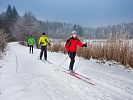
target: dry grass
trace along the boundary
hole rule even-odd
[[[52,52],[60,52],[65,53],[65,49],[63,45],[62,46],[61,42],[55,43],[56,42],[52,43],[52,45],[48,47],[48,50]]]
[[[126,66],[126,68],[130,68],[129,67],[133,68],[133,44],[130,44],[123,41],[115,40],[111,41],[113,40],[109,40],[105,45],[102,44],[98,45],[88,46],[88,48],[84,48],[78,47],[77,51],[77,55],[86,59],[90,59],[91,58],[96,59],[100,60],[98,59],[103,59],[107,61],[112,60],[113,60]],[[61,44],[61,42],[57,43],[53,43],[51,47],[50,46],[48,50],[52,52],[60,52],[65,53],[65,50],[64,45]]]

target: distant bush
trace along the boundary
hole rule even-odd
[[[4,30],[0,30],[0,59],[2,59],[2,53],[6,52],[5,51],[6,45],[6,36],[3,31]]]
[[[89,47],[85,48],[78,47],[77,51],[77,55],[86,59],[90,59],[91,58],[99,60],[103,59],[104,60],[108,61],[113,60],[126,66],[126,68],[130,68],[129,67],[133,68],[133,46],[132,42],[131,44],[124,42],[126,41],[114,40],[108,40],[103,46],[103,44],[87,46]],[[52,46],[48,48],[49,51],[54,52],[59,52],[66,53],[64,46],[65,45],[60,42],[55,42],[51,45]]]
[[[65,53],[65,49],[63,45],[62,46],[61,42],[56,43],[58,42],[53,42],[51,46],[49,47],[48,48],[49,51],[54,52],[60,52]]]
[[[27,46],[27,42],[23,41],[20,41],[19,44],[26,46]]]

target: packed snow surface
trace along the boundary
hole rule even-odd
[[[18,44],[18,43],[14,42],[8,44],[7,50],[6,54],[2,60],[0,60],[1,67],[0,70],[0,100],[133,100],[133,71],[128,69],[124,69],[124,67],[120,65],[117,65],[109,66],[107,61],[106,64],[96,63],[96,60],[92,59],[88,60],[78,57],[76,57],[75,65],[74,66],[75,72],[76,72],[88,78],[89,78],[88,81],[93,83],[96,85],[92,85],[85,82],[73,76],[63,72],[64,68],[68,69],[69,64],[70,60],[67,54],[58,53],[52,52],[48,52],[48,61],[52,63],[52,64],[38,60],[38,57],[40,53],[40,49],[35,49],[34,47],[34,53],[32,54],[29,53],[29,48]],[[59,67],[59,70],[56,69]]]

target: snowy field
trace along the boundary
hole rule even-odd
[[[125,68],[120,65],[109,66],[107,61],[107,64],[102,64],[96,63],[96,61],[92,59],[88,60],[86,60],[82,58],[76,57],[76,61],[74,67],[75,71],[88,78],[90,79],[86,80],[93,83],[96,85],[88,84],[88,83],[70,75],[64,72],[63,71],[63,70],[68,68],[69,64],[69,57],[63,64],[61,63],[69,56],[61,53],[58,53],[48,52],[48,61],[52,63],[52,64],[38,60],[38,56],[40,52],[40,50],[38,49],[34,49],[34,53],[33,54],[29,54],[29,48],[24,46],[22,46],[17,43],[9,43],[7,49],[7,53],[3,60],[1,61],[0,62],[1,66],[0,71],[0,100],[133,100],[133,71],[128,69],[123,69]],[[62,66],[58,69],[60,70],[56,70],[61,64],[62,64]]]
[[[88,44],[88,46],[95,47],[95,46],[106,46],[108,42],[109,43],[109,40],[106,39],[80,39],[83,43],[87,43]],[[130,48],[133,48],[133,39],[119,39],[119,40],[115,41],[116,44],[122,44],[122,45],[126,45],[129,46]],[[51,39],[53,43],[60,44],[64,46],[66,44],[66,41],[61,39]],[[110,43],[111,43],[111,40]],[[114,41],[113,42],[114,42]]]

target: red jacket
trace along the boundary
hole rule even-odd
[[[76,38],[75,40],[72,36],[67,42],[65,46],[66,51],[69,52],[76,52],[77,46],[83,47],[83,43],[81,43],[79,39]]]

